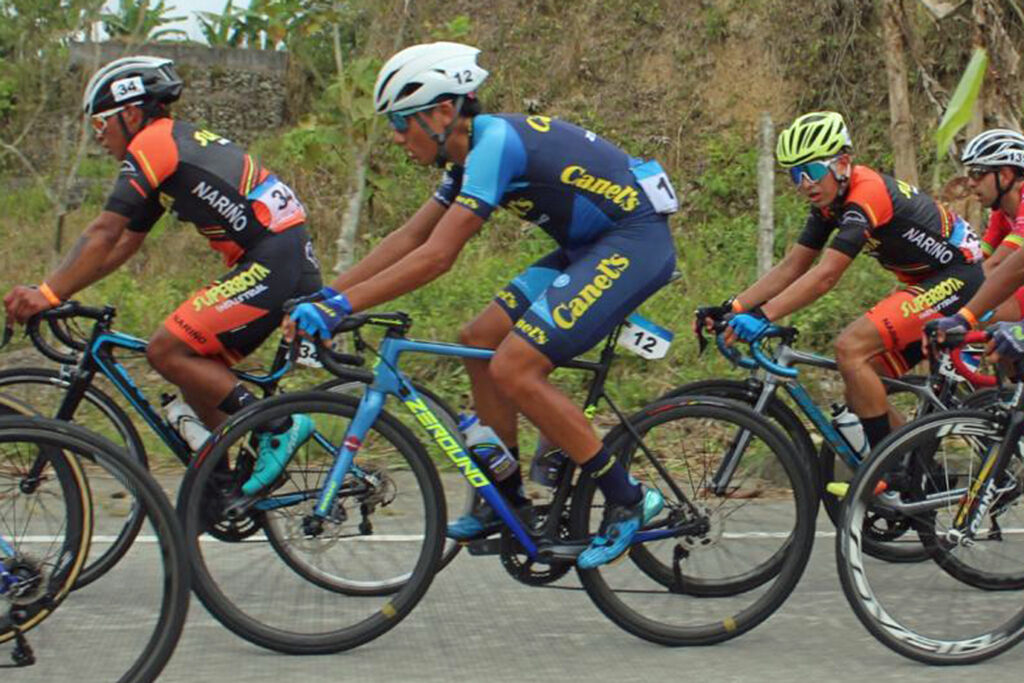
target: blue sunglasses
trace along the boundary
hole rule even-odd
[[[805,177],[812,183],[817,183],[829,173],[834,159],[812,161],[792,167],[787,169],[790,177],[794,185],[800,185]]]
[[[411,108],[398,112],[389,112],[387,116],[390,124],[395,131],[401,133],[405,133],[409,128],[408,118],[418,112],[433,108],[442,103],[436,102],[417,107]]]

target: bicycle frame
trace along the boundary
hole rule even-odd
[[[487,360],[494,356],[493,350],[448,343],[413,340],[388,334],[384,338],[379,349],[379,358],[373,369],[374,380],[366,389],[341,445],[337,450],[336,458],[314,509],[314,515],[322,520],[328,518],[336,494],[341,488],[344,478],[352,468],[354,459],[370,428],[379,416],[388,394],[398,399],[474,488],[493,508],[513,533],[529,559],[542,561],[537,543],[485,472],[478,467],[468,453],[460,437],[451,433],[422,400],[407,377],[397,367],[403,353],[423,353],[442,356]],[[592,370],[600,374],[585,404],[591,414],[598,399],[603,396],[603,381],[608,369],[603,364],[573,361],[564,367]],[[633,543],[641,543],[676,535],[676,529],[640,530]],[[610,337],[605,349],[606,354],[613,342]]]

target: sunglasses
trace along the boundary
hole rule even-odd
[[[792,167],[787,169],[793,184],[799,186],[805,177],[812,183],[817,183],[829,173],[833,162],[835,158],[831,159],[812,161]]]
[[[124,106],[116,108],[97,114],[91,116],[90,121],[93,129],[96,134],[101,134],[105,132],[108,123],[108,119],[113,116],[124,110]]]
[[[414,114],[423,111],[439,106],[440,102],[436,102],[421,106],[407,109],[400,112],[392,112],[388,113],[388,119],[390,124],[395,131],[401,133],[405,133],[409,128],[408,118]]]
[[[972,180],[979,181],[989,174],[995,172],[995,168],[980,166],[968,167],[965,174]]]

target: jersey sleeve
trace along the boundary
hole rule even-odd
[[[1001,211],[991,211],[986,229],[982,239],[982,250],[986,258],[992,254],[1004,241],[1008,236],[1010,226]],[[1016,250],[1021,244],[1019,234],[1016,242],[1006,244]]]
[[[449,165],[446,169],[441,181],[434,193],[433,198],[446,208],[450,207],[453,202],[461,190],[463,174],[464,170],[462,166]]]
[[[130,144],[125,158],[121,165],[117,179],[104,207],[107,210],[129,218],[129,229],[138,232],[147,232],[165,211],[159,201],[159,186],[178,168],[178,149],[171,136],[171,120],[162,118],[141,131]]]
[[[502,119],[487,116],[485,125],[477,125],[474,133],[476,137],[466,161],[461,190],[455,198],[455,203],[463,206],[485,220],[499,204],[513,179],[523,175],[526,169],[526,152],[521,140],[510,124]]]
[[[825,247],[829,236],[832,231],[832,228],[818,210],[812,210],[808,216],[804,227],[797,240],[797,244],[819,251]]]
[[[872,222],[865,211],[857,204],[848,203],[842,208],[842,212],[837,219],[838,229],[829,246],[852,258],[856,257],[868,240],[872,227]]]

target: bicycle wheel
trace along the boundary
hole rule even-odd
[[[94,502],[112,514],[99,515],[87,564],[77,578],[74,590],[88,585],[110,570],[130,548],[143,523],[141,513],[130,505],[133,499],[117,482],[109,480],[101,487],[102,495]],[[73,422],[111,440],[114,444],[127,450],[144,468],[148,465],[142,439],[130,419],[111,397],[96,386],[89,386],[76,412]],[[34,408],[37,414],[53,418],[67,393],[69,384],[59,370],[47,368],[17,368],[0,371],[0,391]]]
[[[1014,458],[1000,485],[989,515],[970,543],[957,539],[964,530],[955,520],[962,500],[975,483],[983,462],[999,445],[1006,430],[1006,418],[980,411],[950,411],[921,419],[888,436],[852,484],[836,541],[838,570],[845,595],[858,618],[881,643],[906,657],[932,664],[968,664],[991,658],[1024,638],[1024,610],[1017,599],[998,588],[1019,590],[1024,584],[1024,545],[1021,503],[1024,471],[1019,455]],[[880,511],[909,523],[934,561],[915,564],[898,564],[874,561],[865,550],[862,530],[867,517]]]
[[[367,434],[327,518],[317,526],[312,513],[359,402],[353,398],[330,392],[301,392],[267,399],[236,415],[223,429],[215,444],[191,466],[179,496],[197,595],[217,620],[244,639],[270,649],[293,654],[330,653],[356,647],[390,630],[417,604],[433,578],[442,544],[445,507],[439,479],[423,448],[397,419],[383,412]],[[249,437],[268,421],[295,414],[311,416],[316,426],[315,434],[301,446],[272,490],[263,495],[247,515],[262,530],[236,543],[218,543],[202,535],[206,528],[232,516],[231,505],[254,460]]]
[[[19,629],[33,628],[28,638],[37,660],[31,671],[42,680],[85,680],[154,681],[166,665],[185,625],[189,592],[188,569],[181,531],[166,497],[146,471],[110,442],[67,422],[35,417],[1,417],[0,430],[0,535],[14,538],[17,551],[12,564],[41,577],[36,590],[12,601],[9,594],[4,596],[13,608],[0,615],[0,642],[14,638],[13,620],[24,621],[11,610],[28,610],[29,618]],[[116,479],[133,498],[143,520],[143,537],[108,575],[109,580],[97,582],[69,598],[68,591],[85,562],[93,519],[108,513],[89,504],[90,485]],[[25,475],[39,456],[47,459],[39,488],[26,487]],[[58,558],[47,570],[46,557]]]
[[[434,444],[425,444],[440,475],[446,501],[456,501],[455,505],[448,506],[455,518],[472,512],[477,502],[476,490],[453,465],[447,455]],[[413,382],[414,387],[425,403],[451,434],[459,435],[459,420],[456,412],[444,399],[423,385]],[[337,378],[317,386],[314,390],[329,391],[361,397],[366,387],[365,383]],[[438,569],[442,571],[458,554],[463,546],[452,539],[445,538]]]
[[[864,550],[872,556],[890,562],[920,562],[930,557],[917,535],[905,520],[882,514],[869,514],[865,519],[866,526],[863,535]],[[841,517],[843,500],[823,487],[831,482],[851,482],[856,473],[835,452],[825,440],[822,444],[819,454],[819,480],[824,483],[821,492],[822,504],[833,525],[839,525]],[[889,403],[910,422],[916,420],[918,397],[912,390],[896,387],[888,388]],[[920,382],[926,382],[927,378],[920,377]]]
[[[677,536],[632,547],[629,562],[612,563],[593,570],[578,570],[581,581],[595,604],[619,626],[640,637],[664,645],[710,644],[734,638],[767,619],[794,589],[805,567],[813,544],[816,500],[807,472],[793,457],[790,443],[770,423],[741,404],[712,396],[657,401],[629,419],[658,464],[654,465],[634,437],[624,433],[611,448],[638,481],[663,492],[667,509],[651,526],[678,528]],[[571,506],[571,526],[574,537],[589,536],[597,530],[604,502],[592,478],[580,478]],[[743,431],[751,438],[721,492],[712,491],[711,482],[734,438]]]

